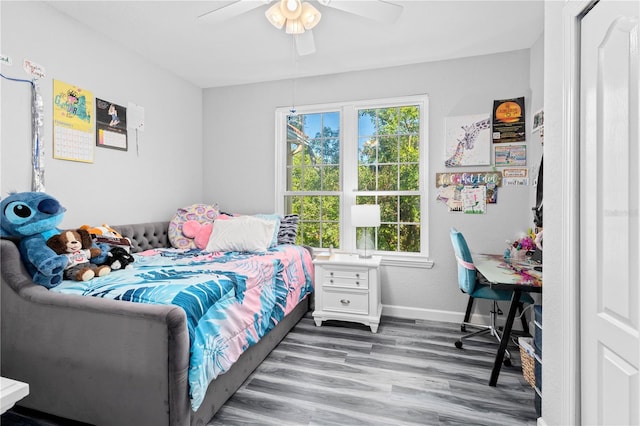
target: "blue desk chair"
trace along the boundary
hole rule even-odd
[[[503,301],[511,302],[513,291],[493,289],[483,276],[476,271],[470,251],[463,235],[456,228],[451,228],[450,235],[458,266],[458,283],[461,291],[469,295],[469,298],[464,319],[461,325],[461,331],[465,332],[468,325],[479,329],[475,332],[462,336],[454,345],[460,349],[463,345],[463,341],[472,337],[484,334],[489,334],[495,337],[499,343],[502,337],[496,323],[497,315],[502,314],[496,302]],[[487,326],[471,323],[469,321],[475,299],[487,299],[493,302],[492,309],[490,313],[490,322]],[[523,310],[523,303],[533,304],[534,301],[529,294],[522,293],[519,308],[523,328],[528,334],[528,325]],[[506,350],[504,364],[510,365],[510,354]]]

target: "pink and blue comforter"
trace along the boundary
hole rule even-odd
[[[246,349],[256,343],[265,335],[306,296],[313,291],[313,266],[309,252],[303,247],[291,245],[279,245],[262,254],[230,252],[224,253],[211,253],[199,250],[157,249],[135,254],[134,268],[116,271],[106,276],[84,282],[64,281],[51,291],[153,304],[173,304],[182,307],[186,313],[191,348],[189,374],[190,395],[193,411],[197,410],[204,398],[209,383],[219,375],[227,371]]]

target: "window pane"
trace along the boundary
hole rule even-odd
[[[314,247],[320,247],[320,230],[319,222],[305,222],[307,221],[299,221],[298,232],[304,244]]]
[[[302,167],[291,167],[287,169],[287,189],[295,191],[302,190]]]
[[[397,233],[396,229],[398,225],[388,224],[382,224],[378,229],[378,250],[389,251],[397,251],[398,244]]]
[[[378,190],[384,191],[387,190],[398,190],[398,165],[380,165],[378,168],[379,172],[378,179]]]
[[[303,184],[302,189],[308,191],[319,190],[321,189],[320,185],[321,181],[321,171],[320,167],[305,167],[303,171],[304,175],[303,176]]]
[[[409,223],[420,223],[420,196],[399,196],[400,205],[399,203],[400,213],[400,222]]]
[[[376,166],[358,166],[358,190],[363,191],[374,191],[376,188]]]
[[[340,148],[339,139],[333,138],[329,138],[324,141],[324,152],[323,163],[328,164],[340,164]]]
[[[308,144],[308,149],[309,159],[311,164],[321,164],[323,161],[323,139],[314,138],[313,139],[309,139]]]
[[[328,166],[323,168],[323,182],[322,189],[326,191],[340,191],[340,170],[339,166]]]
[[[323,118],[323,126],[325,135],[333,135],[337,139],[340,133],[340,113],[336,111],[337,112],[330,112],[322,114]]]
[[[419,225],[408,225],[400,225],[400,244],[399,251],[408,252],[420,252],[420,229]]]
[[[398,163],[398,141],[397,137],[393,136],[394,137],[381,137],[379,140],[378,163]]]
[[[361,136],[371,136],[376,134],[376,130],[375,121],[376,123],[375,110],[370,108],[369,110],[360,110],[358,114],[358,134]]]
[[[416,135],[401,135],[400,138],[400,162],[413,162],[417,163],[419,160],[419,137]]]
[[[340,200],[338,196],[322,196],[322,221],[339,221],[340,215]]]
[[[399,114],[400,116],[398,128],[398,133],[403,134],[419,134],[419,128],[420,123],[419,106],[406,106],[399,108]]]
[[[398,196],[380,196],[378,199],[378,204],[380,205],[381,213],[381,222],[390,222],[394,223],[398,221],[398,206],[397,204],[398,200]]]
[[[400,190],[419,190],[419,164],[401,164],[400,167],[400,183],[399,181]]]
[[[375,164],[377,161],[377,146],[378,142],[377,139],[368,137],[360,138],[359,139],[358,158],[360,164]]]
[[[307,138],[313,138],[317,137],[322,134],[321,130],[322,122],[322,114],[302,114],[299,116],[304,124],[303,129],[305,134]]]
[[[340,227],[339,223],[324,223],[322,227],[322,241],[320,247],[324,248],[328,248],[332,246],[335,248],[339,248],[340,234]]]

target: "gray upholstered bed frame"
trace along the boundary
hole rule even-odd
[[[30,394],[17,405],[96,425],[138,426],[185,425],[206,425],[216,412],[309,309],[307,299],[285,318],[265,337],[241,356],[231,369],[211,383],[204,401],[196,413],[192,411],[188,394],[189,341],[185,313],[180,307],[151,305],[55,293],[33,283],[22,263],[14,241],[2,239],[0,243],[1,275],[1,376],[29,383]],[[167,235],[168,221],[113,227],[132,240],[134,252],[156,247],[169,247]]]

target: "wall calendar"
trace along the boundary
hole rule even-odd
[[[57,159],[94,163],[94,146],[95,136],[93,132],[94,123],[93,110],[94,98],[92,92],[80,88],[57,80],[53,80],[53,147],[53,157]]]

